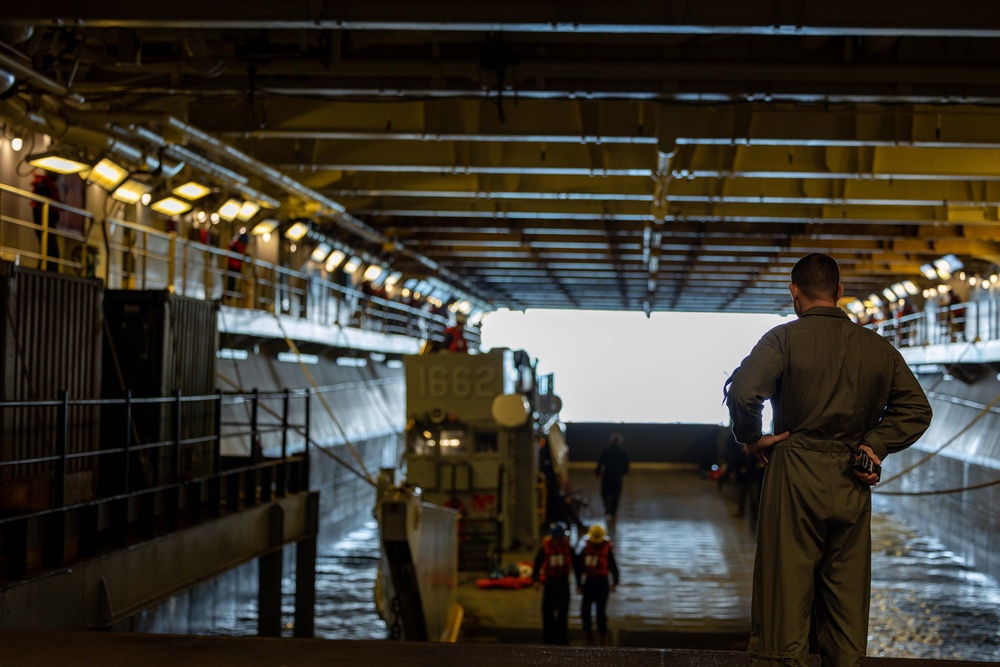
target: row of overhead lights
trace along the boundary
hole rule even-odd
[[[64,148],[56,147],[26,157],[26,162],[34,167],[65,175],[75,174],[109,192],[112,198],[127,204],[142,204],[167,217],[188,214],[201,199],[213,192],[211,188],[192,180],[174,188],[165,196],[153,201],[155,185],[110,158],[106,156],[95,162]],[[261,194],[257,201],[229,198],[211,213],[201,210],[196,213],[197,222],[251,221],[263,207],[276,208],[280,203]],[[354,274],[365,262],[348,247],[335,247],[334,243],[325,239],[319,241],[310,256],[311,260],[331,273],[343,264],[343,271]],[[448,285],[433,278],[407,280],[401,290],[403,298],[413,295],[438,308],[453,297]],[[372,262],[365,271],[362,278],[392,294],[403,275]],[[284,235],[294,246],[311,232],[311,224],[298,220],[285,231]],[[256,224],[251,233],[266,243],[281,223],[276,219],[265,219]],[[449,304],[450,312],[473,316],[479,312],[466,300]],[[10,140],[12,149],[18,152],[24,144],[21,138],[16,136]]]
[[[92,162],[65,149],[55,148],[26,157],[26,162],[32,166],[63,175],[78,174],[88,182],[107,190],[112,198],[123,203],[148,205],[152,210],[167,216],[181,215],[191,211],[197,201],[211,193],[212,189],[193,180],[172,189],[169,194],[154,201],[151,197],[156,185],[143,179],[140,174],[130,170],[108,157]],[[240,220],[249,221],[264,207],[277,208],[278,202],[267,197],[260,197],[258,201],[229,198],[214,212],[205,214],[212,222]]]

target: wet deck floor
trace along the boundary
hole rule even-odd
[[[734,516],[735,502],[713,482],[702,479],[691,467],[645,464],[634,466],[627,479],[615,526],[610,527],[622,582],[607,604],[611,645],[629,646],[744,650],[748,635],[754,536],[749,519]],[[483,575],[460,575],[459,601],[466,608],[467,620],[462,639],[535,642],[541,639],[540,593],[533,590],[476,589],[474,580]],[[591,501],[581,514],[584,523],[604,522],[597,480],[593,474],[593,464],[580,464],[572,468],[571,479],[575,493]],[[570,644],[584,644],[579,617],[580,596],[572,594],[570,617]],[[531,560],[533,553],[507,553],[504,564],[520,559]]]

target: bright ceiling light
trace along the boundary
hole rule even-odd
[[[932,280],[937,278],[937,273],[934,266],[929,263],[921,265],[920,270],[923,275],[928,279]]]
[[[249,201],[245,201],[240,208],[236,216],[242,221],[249,221],[261,208],[259,204]]]
[[[272,233],[278,226],[280,224],[278,220],[272,219],[265,219],[255,225],[251,232],[252,235],[258,235],[258,236]]]
[[[179,215],[191,210],[192,205],[179,199],[172,197],[167,197],[151,204],[150,208],[158,212],[168,216]]]
[[[902,282],[903,287],[909,295],[915,295],[920,292],[919,288],[911,280],[907,280]]]
[[[362,263],[362,258],[356,257],[351,257],[345,265],[343,270],[348,274],[352,274],[358,270]]]
[[[328,243],[320,243],[313,251],[310,256],[310,260],[317,263],[321,263],[330,255],[332,248]]]
[[[332,272],[346,259],[346,255],[343,251],[338,249],[333,251],[327,258],[324,267],[327,272]]]
[[[394,271],[388,276],[385,281],[385,286],[388,288],[392,287],[400,280],[402,276],[402,272],[398,271]]]
[[[285,233],[285,237],[294,242],[301,240],[309,230],[308,224],[301,222],[295,222]]]
[[[234,199],[229,199],[219,208],[217,212],[220,218],[229,222],[234,220],[240,212],[242,204]]]
[[[868,300],[875,306],[878,307],[882,306],[883,302],[881,298],[873,293],[868,296]]]
[[[83,159],[63,150],[50,150],[27,157],[27,162],[32,166],[56,173],[63,174],[75,174],[87,169],[91,166]]]
[[[134,179],[128,179],[116,189],[112,192],[112,198],[129,204],[135,204],[139,202],[145,194],[147,197],[153,189],[153,185]]]
[[[10,142],[11,148],[15,153],[21,150],[23,146],[23,140],[19,137],[13,137]]]
[[[128,171],[123,167],[114,162],[108,158],[102,158],[90,171],[87,177],[88,181],[95,184],[104,189],[110,191],[114,191],[128,176]]]
[[[363,280],[374,281],[380,276],[384,269],[380,266],[375,264],[371,264],[365,271],[363,275]]]
[[[207,195],[211,192],[210,188],[194,181],[191,181],[173,189],[172,192],[190,201],[195,201]]]

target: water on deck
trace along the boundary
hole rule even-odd
[[[755,534],[750,517],[737,517],[734,489],[704,479],[691,468],[639,464],[628,474],[613,539],[621,572],[621,584],[608,603],[611,643],[616,646],[727,650],[746,650]],[[877,511],[873,523],[873,579],[869,656],[992,661],[1000,660],[1000,585],[972,570],[935,540],[914,531],[890,515]],[[373,523],[340,544],[336,552],[320,557],[318,564],[317,636],[329,639],[384,639],[386,627],[374,613],[371,592],[378,546]],[[484,574],[460,573],[459,599],[467,613],[462,642],[541,643],[540,593],[530,590],[477,589],[473,581]],[[604,520],[592,464],[577,464],[570,475],[575,491],[591,501],[581,516],[586,523]],[[579,617],[580,596],[572,594],[569,637],[573,645],[584,644]],[[253,613],[245,620],[225,633],[254,634]],[[534,555],[518,553],[505,556],[505,564]],[[291,597],[287,614],[291,621]]]

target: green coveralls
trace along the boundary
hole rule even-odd
[[[813,307],[793,322],[779,326],[765,334],[737,369],[726,397],[736,439],[744,444],[760,440],[763,401],[771,399],[775,433],[791,432],[769,455],[760,504],[753,586],[750,652],[753,664],[779,662],[806,665],[811,612],[815,612],[817,634],[824,665],[861,665],[866,652],[871,574],[870,487],[856,478],[848,465],[848,453],[864,442],[881,459],[914,443],[930,425],[931,410],[924,392],[898,351],[879,335],[852,322],[841,309],[833,307]]]

